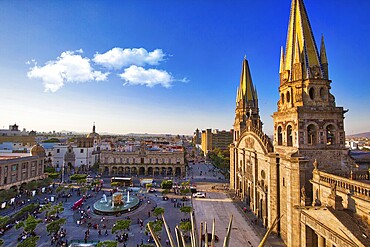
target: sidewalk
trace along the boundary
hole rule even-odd
[[[267,228],[264,228],[261,221],[250,211],[244,212],[243,207],[244,209],[245,205],[237,196],[233,201],[234,205],[241,211],[244,216],[245,214],[245,219],[248,224],[251,225],[257,235],[262,239],[267,231]],[[271,233],[268,238],[265,244],[265,246],[276,247],[286,246],[282,240],[276,235],[277,234]],[[227,193],[230,198],[234,198],[235,195],[236,194],[230,191]],[[256,222],[257,223],[252,223],[252,222]]]

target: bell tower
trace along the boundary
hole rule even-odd
[[[279,89],[280,99],[277,104],[279,110],[273,114],[274,122],[274,145],[277,151],[284,153],[292,153],[307,150],[343,150],[345,149],[344,116],[345,112],[342,107],[336,107],[335,98],[330,92],[331,86],[331,81],[329,77],[327,56],[323,36],[321,40],[320,54],[318,51],[304,4],[302,0],[293,0],[291,7],[287,38],[285,52],[281,47],[280,66],[280,84]],[[322,165],[325,161],[321,162],[318,160]],[[310,159],[311,163],[314,161]]]
[[[331,93],[331,82],[329,78],[328,61],[323,36],[321,40],[320,50],[318,51],[303,0],[292,0],[285,51],[281,48],[279,75],[280,79],[279,92],[280,98],[277,104],[277,111],[273,113],[274,127],[274,150],[279,156],[278,170],[279,174],[279,196],[280,212],[283,217],[280,224],[282,237],[288,246],[300,246],[300,214],[298,210],[292,210],[298,206],[308,206],[312,204],[313,200],[312,184],[310,182],[315,160],[321,165],[321,169],[330,172],[348,169],[349,160],[345,146],[344,117],[345,109],[336,106],[335,98]]]

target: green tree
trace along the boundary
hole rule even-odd
[[[7,216],[1,217],[0,215],[0,228],[5,228],[5,227],[7,224],[9,220],[9,217]]]
[[[59,193],[63,191],[64,189],[65,191],[65,187],[61,186],[60,186],[56,189],[56,193]]]
[[[161,220],[157,220],[155,221],[149,221],[148,223],[156,234],[157,235],[162,231],[163,225],[163,221]],[[149,232],[150,232],[148,226],[148,225],[146,227],[146,231]]]
[[[100,242],[97,244],[97,247],[116,247],[118,246],[118,242],[117,241],[113,241],[107,240],[106,241]]]
[[[52,221],[52,222],[47,225],[46,229],[49,234],[55,233],[59,231],[60,227],[66,223],[66,219],[64,218],[60,218],[60,219]]]
[[[56,138],[53,138],[43,141],[43,143],[60,143],[60,140]]]
[[[30,215],[26,218],[26,220],[20,222],[16,225],[16,229],[23,227],[24,231],[28,233],[34,233],[34,231],[39,223],[43,222],[42,221],[41,219],[36,219],[34,216]]]
[[[64,211],[63,203],[61,201],[60,203],[56,205],[52,205],[51,203],[46,204],[41,210],[42,211],[47,211],[46,216],[57,215],[62,212]]]
[[[172,189],[173,184],[172,180],[163,180],[161,184],[161,188],[164,189]]]
[[[17,195],[17,191],[13,189],[8,189],[10,190],[4,190],[0,191],[0,198],[3,200],[10,200],[10,199],[15,197]]]
[[[82,180],[87,178],[87,174],[74,174],[70,176],[70,179],[75,181]]]
[[[112,228],[111,233],[112,231],[112,234],[116,233],[118,231],[123,231],[129,229],[129,228],[131,224],[131,220],[117,220],[113,227]]]
[[[180,224],[179,228],[185,232],[187,232],[191,231],[192,227],[191,222],[187,221],[188,222],[180,222]]]
[[[157,206],[154,210],[153,215],[156,216],[156,217],[161,215],[164,214],[164,208],[158,207]]]
[[[45,167],[44,172],[47,173],[55,173],[56,171],[54,167]]]
[[[17,247],[35,247],[37,246],[37,242],[40,237],[38,236],[31,236],[33,237],[29,237],[25,240],[17,245]]]
[[[60,173],[56,172],[51,173],[47,172],[46,175],[47,173],[48,178],[55,179],[61,178],[60,177]]]

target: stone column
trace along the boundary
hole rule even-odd
[[[325,247],[326,246],[325,242],[325,238],[322,236],[318,234],[317,233],[318,239],[318,247]]]

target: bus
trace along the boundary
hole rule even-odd
[[[132,178],[120,177],[112,177],[111,179],[111,183],[116,182],[118,182],[119,186],[130,187],[128,186],[133,186]]]

